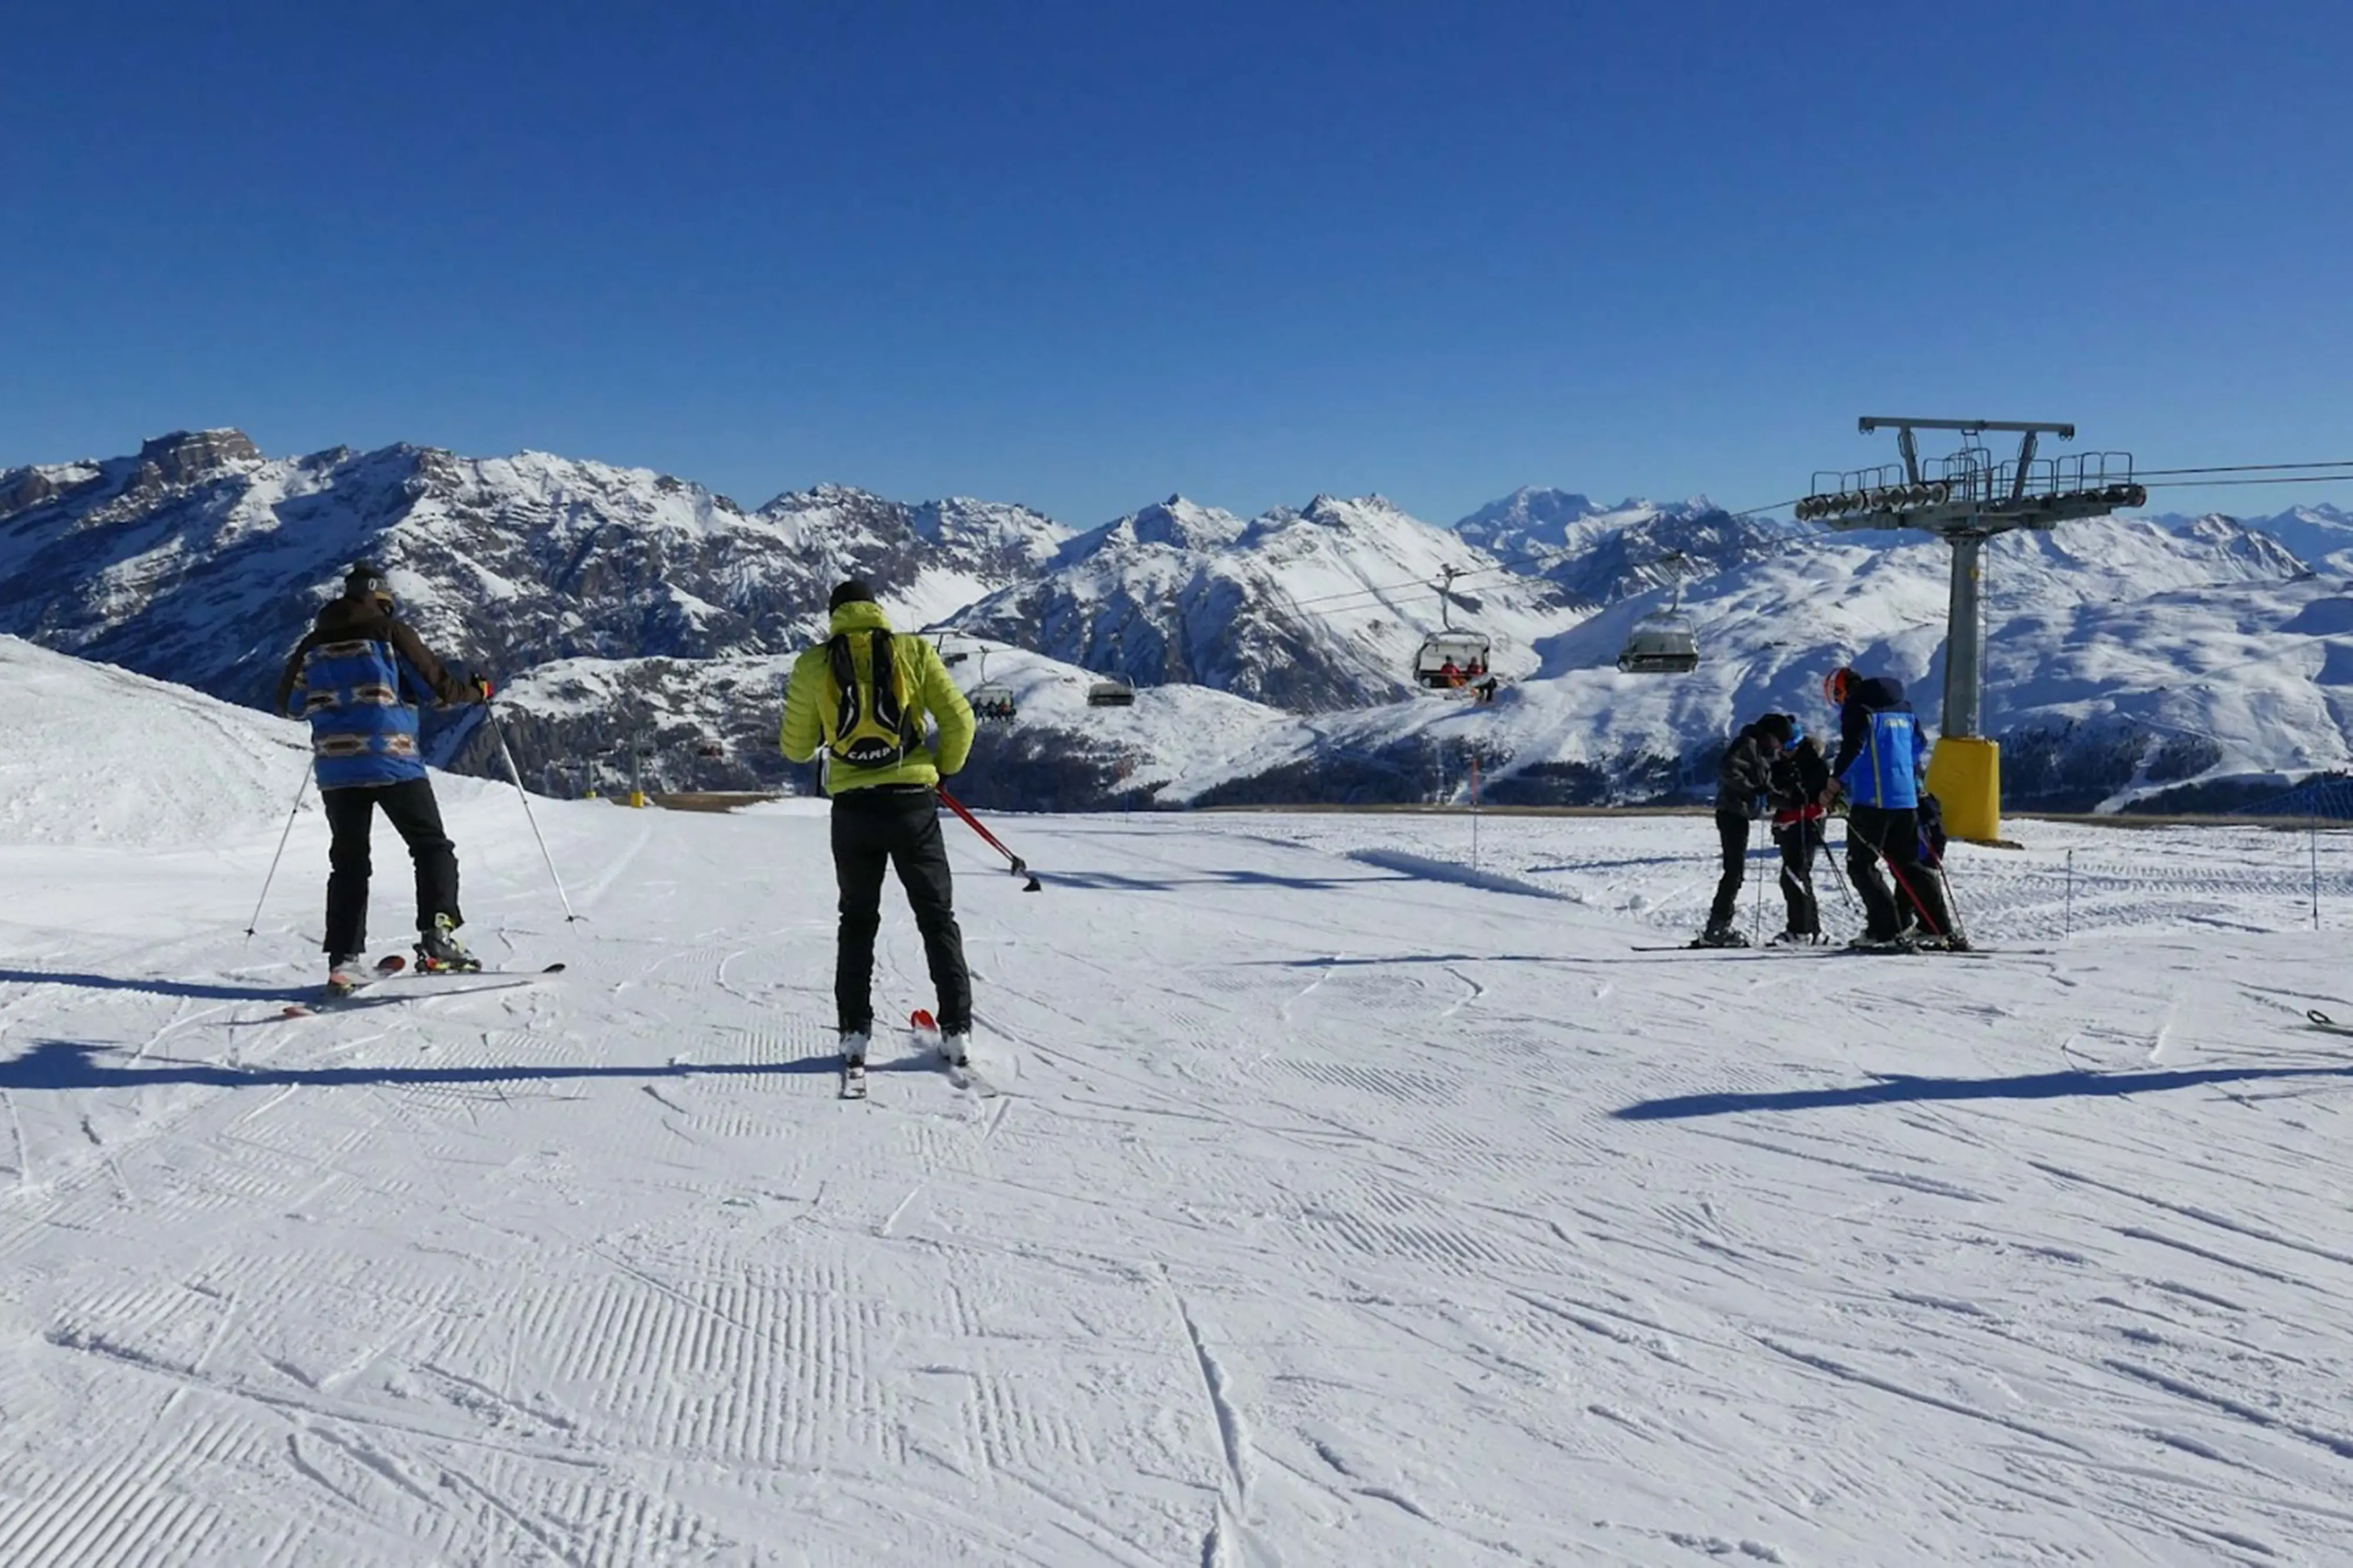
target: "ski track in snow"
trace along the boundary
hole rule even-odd
[[[1486,819],[1475,873],[1459,816],[1014,817],[999,825],[1050,884],[1027,898],[950,825],[982,1026],[976,1054],[1000,1098],[965,1094],[886,1026],[864,1104],[836,1099],[830,997],[832,883],[822,816],[707,816],[536,803],[584,921],[566,926],[511,795],[451,799],[476,947],[507,968],[567,960],[566,974],[497,991],[388,982],[384,1004],[282,1022],[278,1009],[312,985],[322,827],[301,820],[256,940],[227,931],[274,847],[274,828],[193,853],[5,845],[0,920],[0,1562],[50,1564],[813,1563],[2333,1563],[2353,1531],[2353,1248],[2343,1237],[2353,1053],[2302,1026],[2306,1005],[2353,1014],[2340,976],[2353,855],[2329,846],[2316,934],[2301,838],[2013,824],[2026,850],[1956,852],[1959,901],[1983,945],[2042,950],[1979,961],[1630,952],[1697,925],[1715,851],[1705,819]],[[893,891],[877,955],[877,1016],[931,1005],[922,945]],[[377,925],[397,931],[401,878],[379,882]],[[2077,851],[2073,933],[2061,933],[2068,849]]]

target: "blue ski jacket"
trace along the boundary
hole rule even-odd
[[[420,700],[448,706],[482,700],[480,689],[459,680],[425,647],[414,630],[372,599],[333,599],[320,610],[316,623],[290,657],[281,677],[276,705],[279,712],[306,718],[311,725],[315,775],[321,789],[386,785],[427,776],[418,742]]]
[[[1916,716],[1904,696],[1903,684],[1893,678],[1882,677],[1860,681],[1841,710],[1841,746],[1832,771],[1850,803],[1892,809],[1915,808],[1919,801],[1919,775],[1925,765],[1926,746]]]

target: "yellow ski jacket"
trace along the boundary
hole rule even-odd
[[[827,644],[818,644],[797,658],[790,677],[779,735],[781,752],[790,762],[805,763],[825,754],[825,788],[830,796],[854,789],[899,784],[934,786],[961,769],[969,756],[976,723],[967,700],[953,680],[935,647],[921,636],[894,634],[890,647],[905,689],[909,713],[928,713],[938,728],[930,745],[918,745],[895,763],[878,767],[857,767],[827,752],[837,703]],[[892,629],[879,606],[869,600],[848,603],[832,614],[828,634]],[[854,665],[863,671],[869,655],[865,638],[851,644]]]

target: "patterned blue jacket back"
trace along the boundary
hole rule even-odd
[[[413,630],[371,603],[345,599],[332,602],[321,611],[316,626],[290,658],[280,687],[280,710],[307,719],[311,726],[315,776],[322,789],[388,785],[427,776],[418,741],[420,702],[448,704],[479,700],[473,691],[455,679],[423,646]]]

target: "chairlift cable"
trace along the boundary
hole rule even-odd
[[[2231,473],[2316,468],[2353,468],[2353,459],[2298,463],[2278,463],[2247,464],[2138,470],[2137,478],[2216,473]]]

